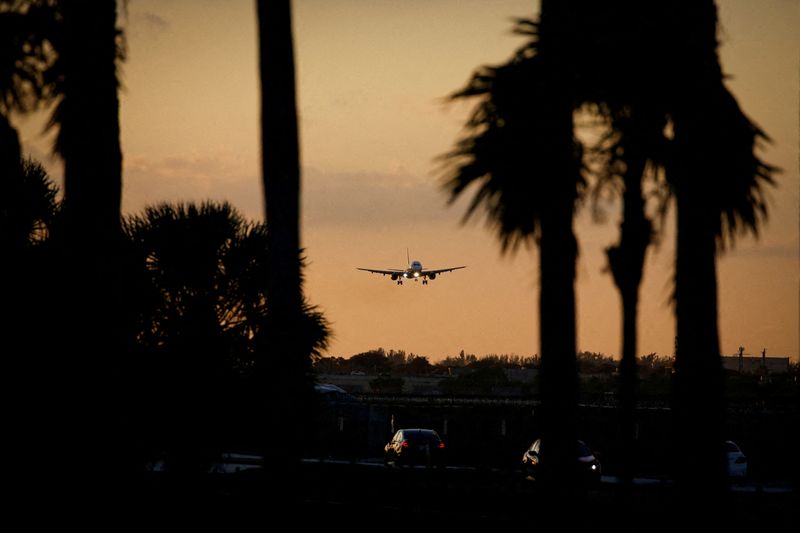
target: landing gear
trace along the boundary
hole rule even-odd
[[[423,279],[422,283],[423,285],[427,285],[428,284],[428,280],[427,279]]]
[[[402,280],[398,280],[397,283],[398,285],[402,285],[403,283],[403,281]]]

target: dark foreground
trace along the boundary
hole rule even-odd
[[[617,484],[605,483],[559,496],[545,493],[536,483],[523,479],[518,472],[508,471],[463,469],[385,468],[372,465],[307,462],[292,477],[293,483],[277,485],[269,472],[254,470],[208,478],[180,488],[165,478],[152,479],[140,510],[155,523],[165,521],[186,525],[193,523],[230,529],[242,526],[249,530],[304,530],[309,527],[334,527],[352,531],[444,531],[454,529],[472,531],[546,531],[584,529],[591,531],[679,531],[690,528],[711,527],[716,531],[797,531],[800,497],[796,491],[775,493],[767,491],[730,492],[706,521],[682,512],[670,483],[637,486],[629,493]],[[702,512],[712,502],[694,502]]]

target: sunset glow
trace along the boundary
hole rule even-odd
[[[300,0],[294,12],[303,186],[302,242],[307,262],[305,294],[330,320],[334,336],[328,354],[347,356],[376,347],[403,349],[435,360],[458,353],[527,355],[539,352],[536,249],[522,250],[514,257],[501,257],[496,239],[479,223],[461,224],[464,202],[448,207],[439,186],[436,158],[452,147],[471,108],[461,104],[445,105],[445,97],[462,86],[477,66],[504,62],[523,40],[509,33],[513,17],[532,17],[537,3],[526,0],[408,0],[404,1]],[[125,25],[129,56],[122,68],[121,123],[124,160],[123,210],[131,214],[160,201],[226,199],[251,218],[262,218],[256,24],[254,2],[134,0],[128,4]],[[767,162],[783,169],[771,197],[771,216],[759,240],[743,238],[718,261],[720,335],[722,354],[735,354],[741,344],[750,353],[797,357],[800,350],[800,173],[798,169],[798,81],[800,4],[786,1],[719,0],[722,64],[742,108],[773,140],[761,154]],[[616,240],[619,204],[608,204],[604,223],[593,222],[590,206],[585,204],[575,224],[580,244],[577,285],[578,349],[617,355],[620,349],[620,303],[605,264],[604,248]],[[670,303],[675,221],[669,216],[659,246],[649,253],[641,291],[639,353],[673,354],[674,320]],[[440,277],[426,285],[409,280],[401,287],[386,278],[359,273],[355,267],[406,268],[406,249],[429,269],[468,264],[468,269]],[[26,152],[46,163],[53,176],[60,176],[61,165],[48,156],[52,140],[41,135],[43,118],[33,117],[19,122]]]

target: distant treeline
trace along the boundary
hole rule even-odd
[[[347,358],[334,356],[318,358],[315,363],[316,373],[333,374],[343,374],[357,372],[378,375],[382,374],[424,376],[449,374],[454,369],[467,368],[471,369],[494,368],[509,369],[513,368],[536,369],[540,367],[540,355],[492,354],[478,356],[461,351],[458,356],[449,356],[439,361],[433,362],[426,356],[400,350],[377,348]],[[583,374],[614,374],[618,369],[619,361],[605,354],[585,351],[577,354],[579,372]],[[652,353],[638,358],[640,372],[643,376],[670,373],[674,361],[672,357]]]
[[[539,370],[540,360],[538,355],[526,356],[503,354],[493,354],[478,356],[461,351],[458,356],[450,356],[433,363],[428,357],[400,350],[378,348],[348,357],[316,357],[314,368],[317,374],[359,375],[370,376],[369,391],[382,394],[402,394],[407,378],[438,378],[438,394],[453,396],[489,395],[494,396],[537,396],[539,392],[538,382],[513,371],[518,370]],[[766,375],[729,371],[725,394],[726,401],[733,407],[783,408],[798,403],[800,364],[794,363],[789,366],[789,372]],[[620,381],[619,360],[605,354],[586,351],[577,354],[579,372],[581,376],[579,394],[582,401],[588,403],[616,401]],[[637,358],[639,402],[657,401],[663,403],[669,399],[673,388],[673,357],[652,353]]]

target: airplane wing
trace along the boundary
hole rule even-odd
[[[439,274],[449,272],[460,269],[466,268],[466,266],[459,266],[457,267],[453,267],[438,269],[425,269],[420,272],[421,275]]]
[[[405,270],[391,269],[382,270],[378,269],[374,269],[362,268],[358,267],[357,270],[360,270],[383,275],[401,274],[405,272]]]

